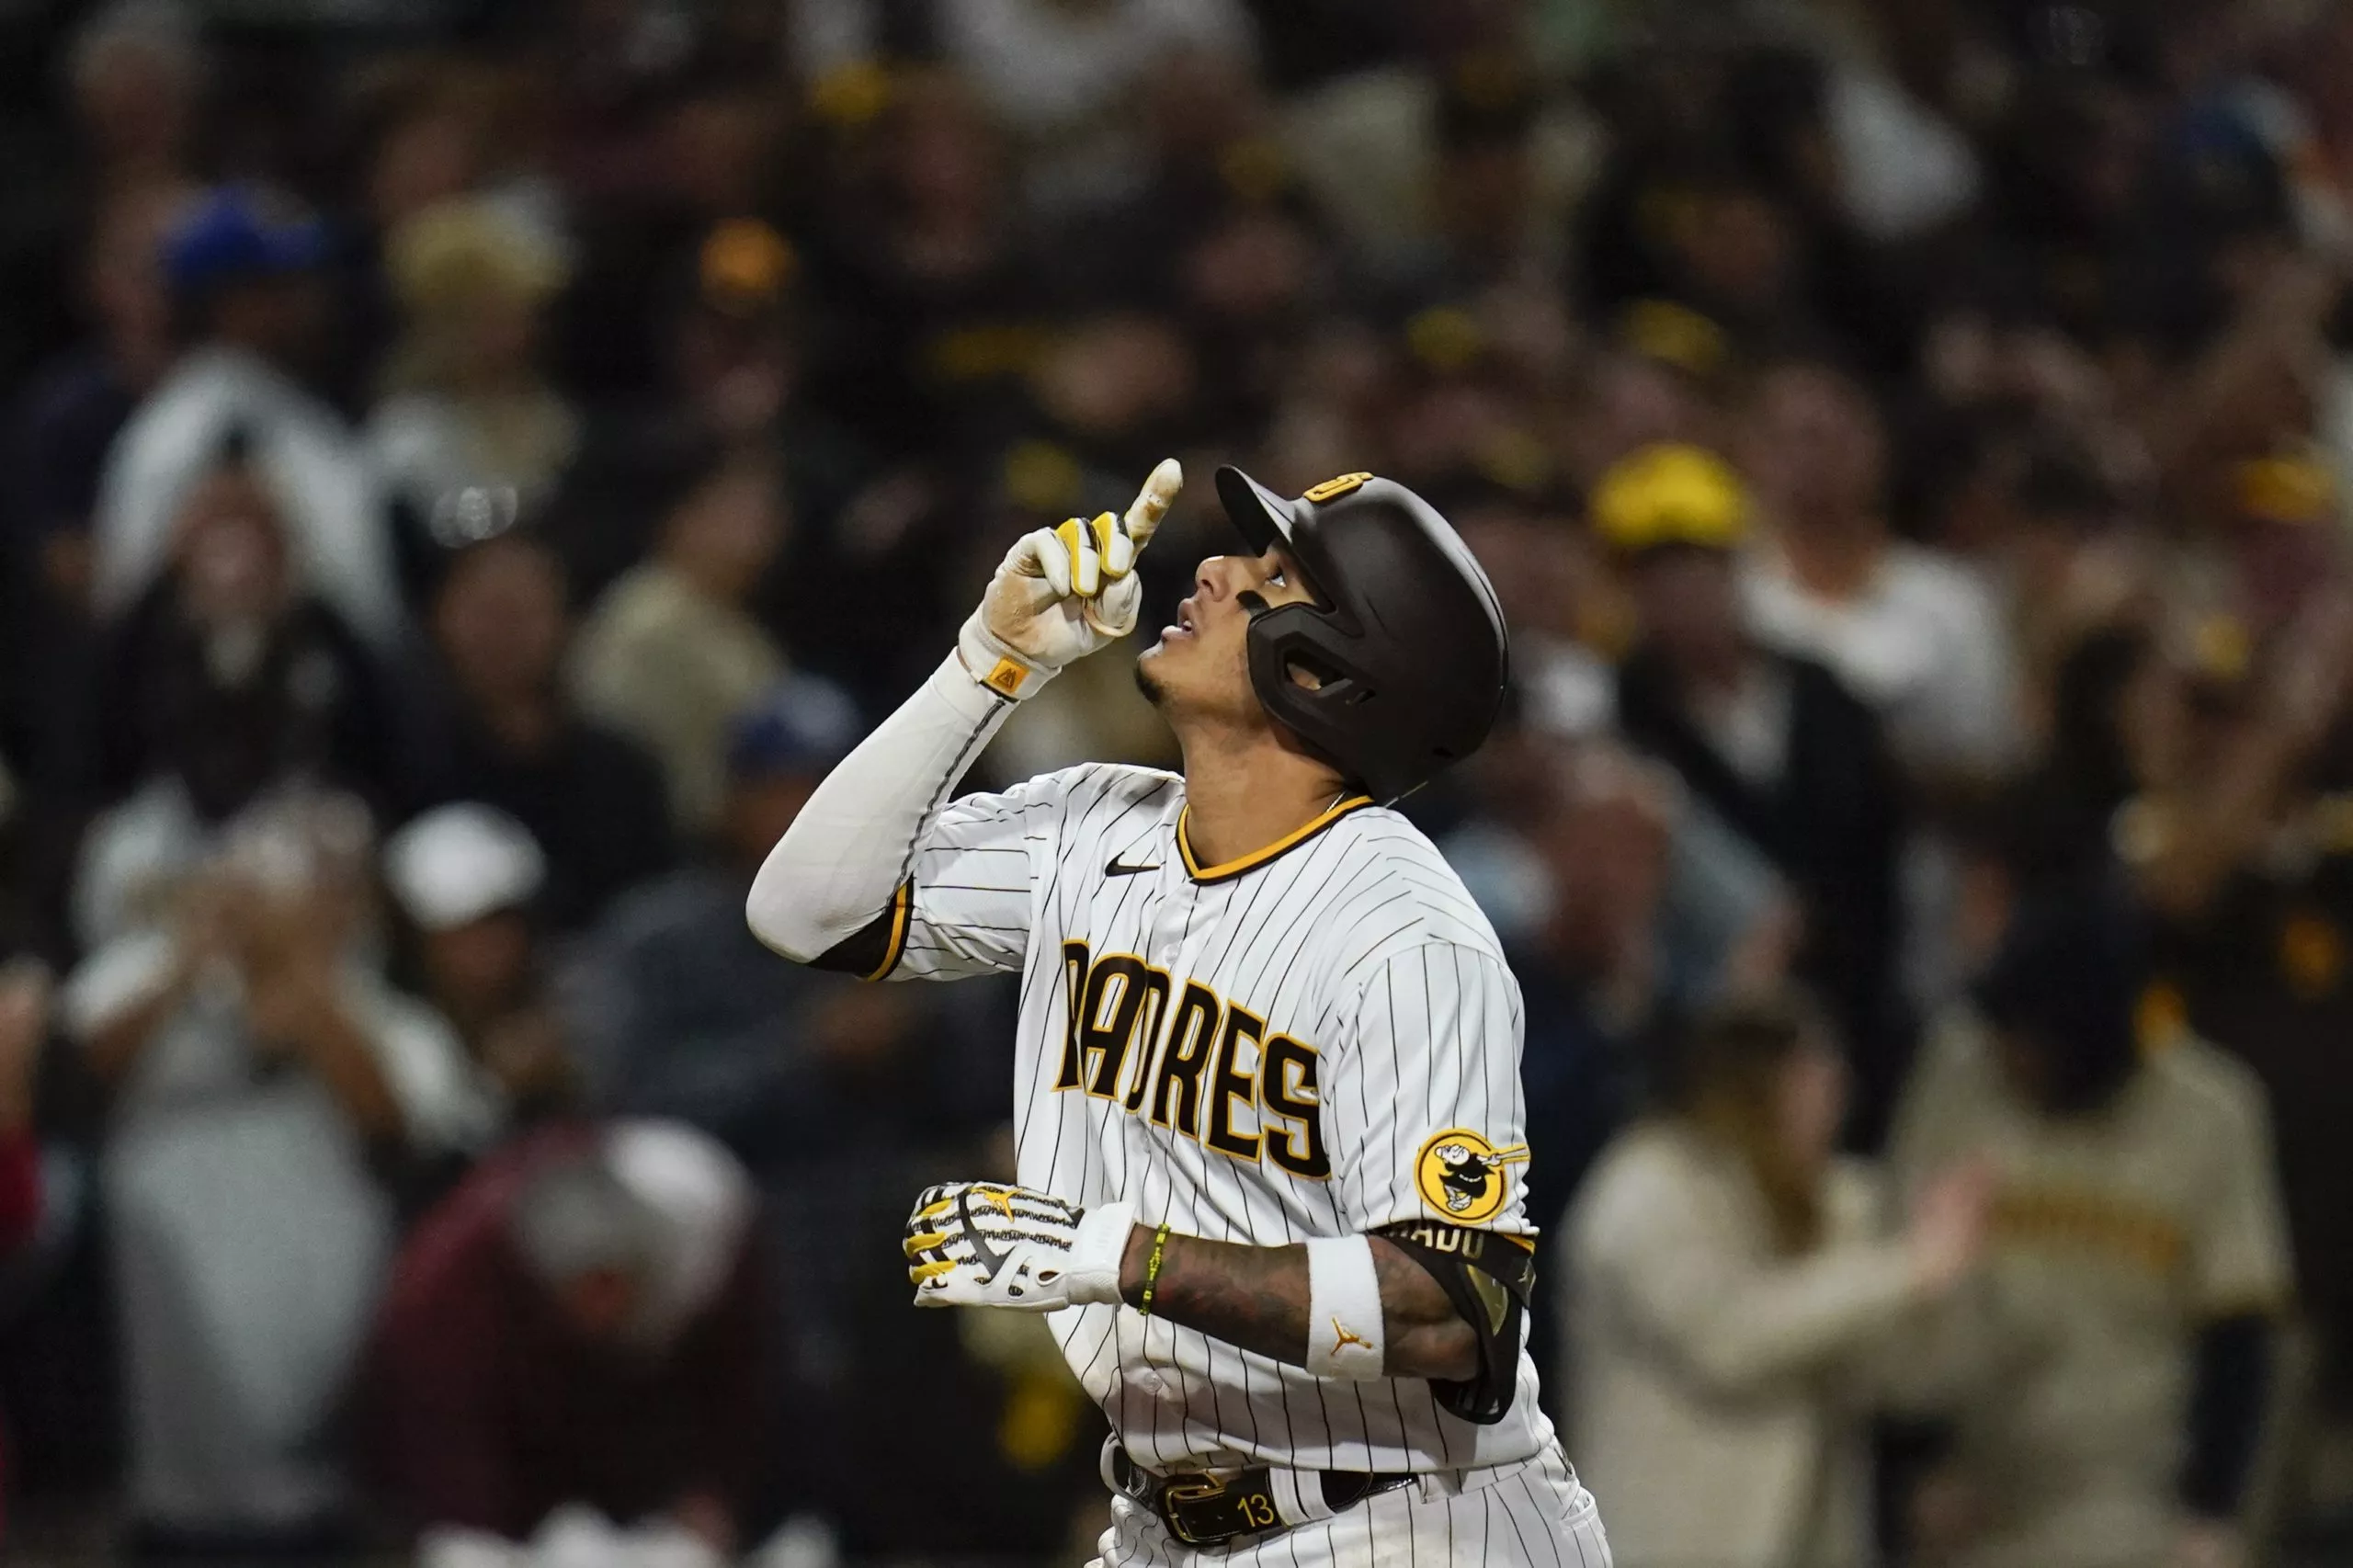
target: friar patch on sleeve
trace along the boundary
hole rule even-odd
[[[1415,1172],[1415,1186],[1425,1203],[1435,1211],[1459,1223],[1477,1223],[1491,1218],[1506,1206],[1507,1195],[1506,1167],[1529,1159],[1525,1144],[1499,1148],[1484,1136],[1466,1129],[1449,1128],[1431,1136],[1417,1154]]]

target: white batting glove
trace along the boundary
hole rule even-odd
[[[1132,631],[1141,608],[1141,583],[1134,566],[1182,487],[1182,467],[1171,458],[1159,462],[1123,517],[1104,512],[1091,520],[1076,518],[1025,535],[1009,551],[959,637],[959,654],[974,679],[1008,698],[1026,698],[1064,665]]]
[[[904,1246],[918,1307],[990,1306],[1044,1312],[1073,1304],[1118,1303],[1120,1270],[1134,1222],[1134,1204],[1122,1200],[1084,1210],[1053,1196],[1024,1187],[993,1183],[951,1183],[932,1187],[921,1196],[911,1216]]]

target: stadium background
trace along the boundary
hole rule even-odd
[[[14,1241],[0,1287],[9,1550],[23,1562],[400,1560],[383,1448],[468,1451],[473,1433],[386,1428],[361,1345],[398,1247],[473,1169],[617,1117],[683,1120],[731,1150],[757,1200],[697,1463],[745,1547],[794,1520],[772,1561],[1063,1562],[1100,1508],[1097,1419],[1027,1328],[909,1313],[892,1239],[914,1191],[1000,1159],[1011,999],[992,987],[858,990],[766,960],[730,917],[754,857],[834,754],[927,670],[1017,531],[1123,502],[1168,453],[1196,479],[1151,557],[1147,627],[1225,532],[1202,480],[1230,460],[1290,491],[1361,468],[1414,484],[1464,528],[1507,602],[1518,679],[1506,726],[1482,757],[1410,803],[1489,905],[1528,992],[1532,1204],[1550,1222],[1598,1149],[1643,1107],[1681,1021],[1723,989],[1795,973],[1824,996],[1858,1085],[1851,1145],[1875,1150],[1918,1040],[1960,1002],[2014,888],[2041,867],[2115,862],[2159,935],[2150,1032],[2188,1025],[2252,1067],[2270,1096],[2299,1293],[2245,1525],[2279,1562],[2347,1561],[2353,1092],[2347,484],[2353,471],[2353,10],[2313,0],[131,0],[112,7],[0,0],[0,1184]],[[1645,642],[1626,546],[1657,537],[1737,554],[1753,637],[1824,665],[1857,700],[1825,767],[1869,786],[1836,807],[1744,819],[1738,778],[1696,776],[1617,671]],[[1063,676],[979,763],[983,781],[1090,758],[1173,759],[1111,655]],[[1889,1532],[1906,1535],[1902,1444],[1885,1442]]]

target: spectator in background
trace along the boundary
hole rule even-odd
[[[318,271],[327,254],[327,233],[319,222],[291,213],[282,199],[252,186],[217,187],[175,225],[165,241],[164,266],[186,342],[181,357],[126,426],[108,461],[94,521],[94,583],[99,612],[119,615],[148,587],[169,558],[172,522],[192,485],[211,468],[230,431],[246,431],[255,462],[284,499],[293,556],[304,579],[363,636],[381,646],[392,641],[403,620],[383,497],[364,450],[340,415],[303,385],[303,377],[335,342]]]
[[[1049,207],[1108,197],[1130,188],[1146,176],[1133,111],[1155,78],[1188,56],[1205,57],[1231,70],[1247,71],[1256,46],[1248,12],[1233,0],[1106,0],[1074,6],[1056,0],[943,0],[937,17],[943,53],[994,113],[1031,145],[1029,201]]]
[[[667,785],[673,823],[683,837],[699,837],[716,826],[722,801],[728,723],[783,673],[784,656],[747,608],[786,540],[790,526],[780,474],[771,458],[738,453],[699,464],[661,526],[652,557],[609,588],[580,631],[573,657],[573,683],[583,712],[638,744],[661,766]]]
[[[804,1036],[823,1033],[821,999],[841,994],[839,982],[797,966],[779,966],[744,920],[744,903],[757,869],[817,785],[862,734],[856,709],[843,691],[819,677],[796,675],[764,693],[733,720],[724,748],[725,792],[704,858],[621,899],[573,956],[566,984],[606,1103],[627,1114],[676,1117],[713,1132],[756,1167],[793,1153],[827,1114],[814,1070],[823,1053]]]
[[[579,1094],[578,1070],[550,991],[549,965],[540,947],[535,905],[547,880],[545,858],[526,829],[502,812],[470,802],[432,809],[410,823],[385,843],[382,877],[404,927],[417,993],[446,1019],[466,1049],[489,1100],[483,1121],[506,1132],[573,1106]]]
[[[1466,53],[1448,63],[1432,110],[1434,154],[1423,199],[1433,226],[1404,296],[1415,305],[1471,301],[1495,286],[1558,287],[1559,245],[1535,230],[1537,177],[1531,137],[1541,106],[1525,61],[1483,50]]]
[[[43,552],[40,565],[51,590],[64,602],[85,612],[89,590],[87,544],[103,465],[115,437],[142,399],[169,369],[175,350],[171,312],[161,261],[162,244],[191,199],[184,187],[155,187],[129,191],[99,209],[82,258],[81,296],[91,334],[87,340],[37,377],[23,403],[15,445],[29,483],[18,501],[27,544]],[[67,545],[78,547],[76,561],[54,560]]]
[[[623,1114],[680,1118],[723,1140],[777,1199],[767,1215],[780,1257],[801,1286],[788,1305],[784,1375],[801,1386],[835,1387],[847,1398],[857,1381],[848,1346],[858,1328],[842,1314],[855,1295],[817,1282],[864,1272],[836,1244],[847,1199],[835,1193],[824,1225],[811,1230],[807,1199],[834,1181],[835,1161],[870,1136],[907,1140],[960,1083],[949,1044],[933,1041],[932,1090],[894,1090],[897,1130],[887,1135],[872,1125],[870,1096],[885,1083],[928,1009],[895,992],[777,963],[743,920],[744,903],[759,865],[818,783],[863,733],[844,692],[814,676],[794,676],[736,718],[726,751],[727,792],[707,858],[623,899],[573,957],[563,990],[607,1105]]]
[[[32,1240],[40,1223],[43,1193],[40,1145],[32,1126],[35,1082],[41,1051],[49,1037],[51,994],[48,971],[36,962],[17,960],[0,968],[0,1261],[5,1261]],[[6,1504],[9,1475],[4,1429],[0,1431],[0,1506]]]
[[[2239,1561],[2234,1524],[2268,1412],[2272,1325],[2290,1290],[2289,1252],[2264,1094],[2246,1067],[2175,1028],[2143,1041],[2135,1017],[2149,971],[2131,906],[2094,881],[2023,900],[1976,986],[1976,1010],[1947,1021],[1909,1089],[1892,1153],[1896,1176],[1915,1193],[1954,1158],[1986,1157],[1995,1180],[1991,1253],[1980,1285],[1957,1301],[1940,1351],[1916,1349],[1915,1391],[1950,1417],[1951,1456],[1914,1509],[1922,1547],[1963,1568],[2141,1568],[2149,1563],[2221,1564]]]
[[[163,237],[188,198],[179,187],[141,187],[106,202],[94,219],[79,279],[91,335],[36,374],[11,420],[6,444],[20,483],[11,502],[0,571],[7,583],[6,650],[14,688],[6,699],[26,740],[28,772],[40,780],[65,784],[72,761],[86,749],[91,647],[91,531],[103,467],[117,434],[170,365],[174,343],[159,256]]]
[[[68,64],[74,108],[79,125],[91,192],[103,200],[141,189],[178,185],[188,179],[199,101],[208,84],[209,65],[192,8],[175,0],[119,0],[97,13],[75,39]]]
[[[426,562],[540,511],[575,454],[581,433],[569,403],[541,374],[537,362],[540,312],[566,280],[566,262],[556,241],[506,207],[481,198],[443,201],[404,220],[389,236],[386,269],[403,315],[404,335],[391,351],[382,377],[384,396],[370,416],[366,437],[400,515],[400,543],[413,585],[427,575]]]
[[[359,788],[381,801],[393,792],[395,740],[380,681],[365,654],[323,604],[297,594],[272,495],[234,452],[191,491],[169,573],[108,636],[102,664],[106,710],[95,717],[97,765],[83,768],[115,799],[84,833],[70,891],[74,933],[86,949],[109,942],[158,918],[174,885],[216,853],[244,820],[331,784]]]
[[[1870,1175],[1834,1153],[1843,1113],[1844,1071],[1818,1017],[1785,998],[1730,1004],[1691,1028],[1662,1115],[1629,1130],[1606,1152],[1567,1220],[1570,1448],[1611,1510],[1610,1540],[1620,1568],[1859,1568],[1871,1560],[1867,1428],[1877,1359],[1899,1349],[1893,1334],[1914,1311],[1951,1292],[1975,1264],[1983,1242],[1987,1188],[1981,1170],[1951,1168],[1926,1185],[1903,1234],[1885,1235]]]
[[[444,685],[439,736],[431,753],[438,773],[428,793],[438,801],[474,801],[502,810],[524,825],[547,857],[549,880],[540,905],[551,933],[571,932],[589,924],[614,895],[669,866],[673,842],[660,773],[636,746],[580,716],[564,693],[559,674],[569,629],[562,570],[548,548],[526,533],[508,531],[461,552],[450,562],[431,606],[431,628]]]
[[[1638,1051],[1660,1005],[1660,916],[1671,856],[1673,802],[1644,765],[1601,743],[1565,756],[1547,755],[1558,776],[1535,786],[1550,799],[1528,836],[1547,882],[1544,915],[1512,952],[1527,1019],[1521,1074],[1527,1096],[1531,1212],[1558,1212],[1579,1186],[1597,1153],[1636,1107]]]
[[[2018,438],[1964,416],[1956,420],[1953,462],[1921,464],[1923,476],[1938,492],[1930,506],[1934,538],[1968,560],[1996,595],[2018,669],[2024,732],[2059,736],[2051,708],[2059,661],[2088,632],[2136,609],[2149,598],[2156,558],[2147,533],[2134,527],[2133,492],[2109,473],[2101,454],[2071,438]]]
[[[213,467],[187,488],[173,526],[167,566],[105,632],[98,660],[97,757],[89,778],[101,801],[119,801],[162,778],[175,780],[199,820],[222,821],[268,785],[300,779],[352,790],[381,808],[403,795],[392,696],[373,657],[335,611],[303,585],[279,499],[234,432]]]
[[[344,222],[333,275],[340,324],[354,347],[334,383],[340,402],[361,407],[385,391],[378,382],[400,334],[402,308],[390,256],[393,235],[413,220],[445,204],[489,202],[549,241],[565,233],[562,199],[545,185],[536,161],[547,153],[545,126],[529,116],[529,78],[462,53],[437,51],[381,58],[349,82],[335,130],[346,163]]]
[[[421,1223],[405,1246],[376,1329],[363,1400],[362,1439],[386,1492],[418,1535],[422,1568],[517,1562],[514,1547],[533,1540],[543,1562],[657,1562],[715,1568],[739,1550],[750,1481],[761,1469],[765,1296],[751,1242],[754,1199],[742,1169],[710,1140],[672,1123],[621,1121],[548,1130],[485,1164]]]
[[[346,1527],[346,1486],[329,1438],[335,1403],[354,1362],[392,1244],[392,1207],[377,1174],[464,1138],[472,1104],[460,1048],[437,1018],[388,988],[364,959],[369,852],[365,814],[350,801],[250,811],[217,837],[218,851],[150,894],[139,922],[101,945],[68,979],[63,1017],[113,1099],[99,1162],[119,1307],[128,1421],[130,1507],[142,1551],[228,1555],[326,1550]]]
[[[1999,779],[2015,761],[2022,729],[2011,645],[1990,588],[1960,562],[1892,539],[1884,513],[1885,443],[1877,409],[1859,386],[1825,365],[1798,361],[1774,367],[1759,382],[1738,442],[1743,466],[1754,478],[1769,531],[1750,556],[1744,602],[1760,638],[1825,666],[1879,713],[1899,760],[1925,780],[1981,784]]]
[[[794,530],[789,568],[769,574],[756,608],[770,630],[787,626],[836,647],[838,631],[859,624],[868,598],[841,587],[845,559],[834,537],[867,531],[837,516],[868,476],[864,446],[802,394],[804,336],[825,322],[803,324],[801,254],[771,225],[756,219],[733,219],[712,225],[687,253],[610,279],[585,279],[565,298],[574,340],[601,341],[613,319],[648,319],[645,354],[622,369],[549,513],[549,533],[582,603],[596,603],[620,576],[644,561],[657,528],[677,501],[681,472],[696,471],[716,452],[772,455],[781,463],[790,517],[818,518],[819,527]],[[906,501],[887,496],[881,533],[904,527]],[[931,504],[925,487],[902,483],[918,509]],[[856,343],[847,351],[871,354],[871,343]]]
[[[1800,902],[1803,934],[1792,971],[1824,999],[1855,1073],[1853,1138],[1861,1148],[1876,1143],[1908,1062],[1910,1033],[1895,983],[1902,926],[1896,878],[1902,796],[1874,716],[1822,665],[1764,647],[1745,630],[1737,605],[1735,554],[1748,528],[1746,492],[1722,461],[1699,449],[1659,445],[1632,453],[1604,475],[1589,501],[1595,530],[1620,564],[1635,606],[1639,640],[1620,666],[1616,710],[1626,739],[1671,767],[1699,801],[1781,870]]]
[[[513,90],[495,68],[462,55],[436,54],[389,60],[354,84],[350,109],[359,166],[352,170],[352,217],[381,250],[407,222],[442,205],[469,199],[469,193],[492,188],[492,199],[538,218],[542,204],[526,195],[533,187],[529,159],[541,152],[527,123],[501,115]]]
[[[2269,1092],[2295,1257],[2302,1317],[2319,1351],[2311,1391],[2326,1410],[2353,1410],[2353,1211],[2339,1198],[2353,1187],[2353,1143],[2344,1133],[2353,1108],[2353,1065],[2344,1049],[2353,1012],[2347,933],[2353,926],[2353,842],[2342,830],[2353,787],[2353,729],[2346,722],[2353,685],[2353,623],[2322,592],[2261,660],[2236,667],[2226,680],[2144,637],[2110,638],[2142,655],[2106,727],[2085,726],[2094,733],[2131,737],[2123,798],[2111,812],[2115,844],[2160,922],[2155,940],[2163,996],[2178,1005],[2191,1028],[2252,1066]],[[2235,623],[2208,621],[2206,641],[2230,651],[2234,640],[2212,634]],[[2045,843],[2060,817],[2044,815]]]
[[[779,1439],[781,1499],[828,1516],[859,1550],[908,1550],[928,1540],[995,1548],[1035,1537],[1039,1458],[1000,1469],[992,1449],[998,1390],[975,1391],[957,1369],[953,1333],[910,1341],[892,1306],[904,1298],[904,1273],[889,1248],[904,1218],[894,1192],[925,1180],[938,1152],[995,1124],[1003,1110],[986,1085],[1001,1068],[1005,1022],[992,996],[956,1005],[777,963],[744,922],[744,903],[759,864],[818,784],[864,732],[847,696],[819,677],[796,674],[766,694],[732,726],[725,802],[706,858],[625,898],[568,958],[562,991],[604,1105],[618,1115],[676,1118],[720,1138],[745,1165],[764,1199],[761,1224],[769,1254],[794,1288],[773,1300],[777,1385],[796,1419]],[[858,1454],[917,1438],[892,1436],[896,1397],[879,1377],[932,1388],[939,1424],[923,1436],[924,1452],[961,1453],[968,1466],[940,1491],[964,1512],[953,1528],[926,1531],[858,1482]],[[847,1190],[842,1170],[869,1173]]]
[[[2353,693],[2353,595],[2334,585],[2321,591],[2256,663],[2245,626],[2229,618],[2122,621],[2088,631],[2063,656],[2054,684],[2052,733],[2042,761],[2005,800],[2010,872],[2033,890],[2099,877],[2120,866],[2138,901],[2163,924],[2169,950],[2211,949],[2230,919],[2248,914],[2232,899],[2250,883],[2273,880],[2332,842],[2324,822],[2330,808],[2313,787],[2343,767],[2344,727]]]
[[[836,200],[816,262],[827,268],[832,320],[815,369],[816,394],[871,446],[894,456],[917,454],[934,446],[923,436],[1008,393],[1045,340],[1049,295],[1013,191],[1004,133],[968,83],[945,71],[910,71],[900,75],[870,132],[870,153],[851,166],[860,178]]]

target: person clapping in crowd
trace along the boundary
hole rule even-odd
[[[1836,1155],[1846,1074],[1818,1017],[1792,997],[1730,1003],[1696,1024],[1685,1038],[1664,1114],[1635,1125],[1605,1152],[1566,1221],[1569,1407],[1583,1472],[1611,1499],[1611,1545],[1620,1568],[1848,1568],[1871,1562],[1867,1425],[1885,1358],[1897,1353],[1907,1315],[1951,1292],[1977,1262],[1984,1233],[1987,1190],[1983,1173],[1963,1162],[1926,1181],[1904,1229],[1890,1233],[1868,1173]]]
[[[63,1022],[112,1096],[99,1159],[119,1315],[130,1436],[130,1504],[144,1541],[154,1549],[227,1552],[325,1549],[343,1533],[350,1497],[328,1437],[393,1244],[393,1206],[383,1175],[472,1132],[461,1048],[430,1012],[393,993],[369,962],[370,835],[365,812],[351,801],[312,795],[248,808],[198,857],[153,876],[121,903],[126,923],[70,975],[61,999]]]

